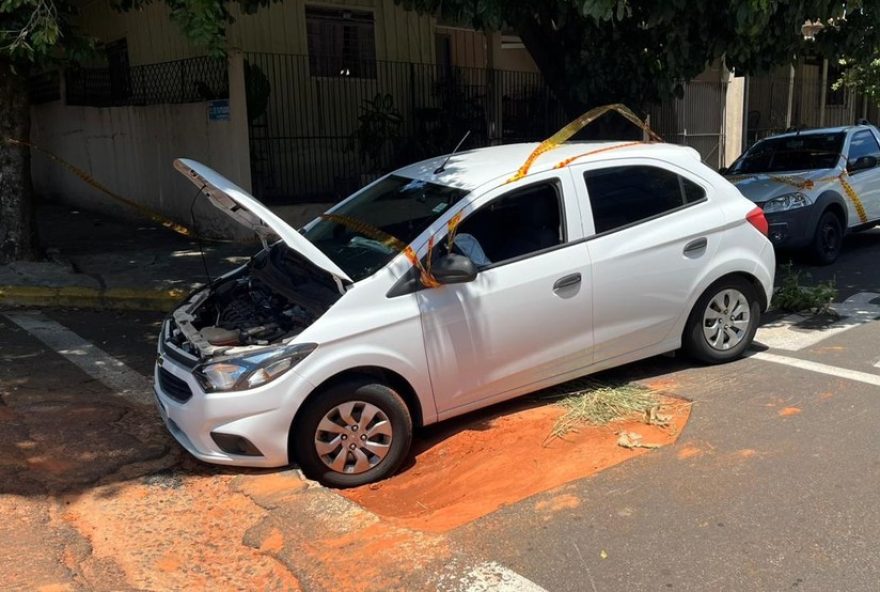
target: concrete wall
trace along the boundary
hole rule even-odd
[[[447,33],[452,36],[453,63],[458,66],[485,68],[489,62],[488,53],[495,52],[495,69],[537,72],[534,62],[524,48],[502,49],[501,35],[489,35],[464,28],[439,26],[435,17],[406,10],[391,0],[286,0],[272,3],[251,15],[242,14],[237,4],[231,3],[229,7],[235,21],[227,30],[227,46],[245,51],[307,55],[305,6],[333,6],[372,11],[374,16],[377,60],[422,63],[436,63],[435,32]],[[82,5],[78,25],[104,43],[127,38],[131,65],[142,65],[200,56],[205,51],[186,39],[175,24],[171,22],[169,8],[163,2],[152,3],[137,11],[121,13],[112,9],[109,0],[86,0]]]
[[[242,186],[248,187],[251,179],[242,177],[243,159],[248,153],[247,144],[236,140],[240,135],[234,121],[208,121],[207,103],[103,108],[66,106],[60,101],[32,107],[32,142],[82,169],[113,191],[188,226],[190,222],[189,210],[196,188],[171,166],[175,157],[189,157],[207,163]],[[35,152],[32,162],[33,183],[37,194],[52,200],[133,219],[143,218],[137,211],[116,201],[85,183],[57,163]],[[203,199],[199,199],[196,209],[198,230],[207,237],[244,239],[252,236]]]
[[[236,3],[230,3],[230,11],[236,20],[227,30],[227,46],[249,52],[261,52],[307,54],[305,6],[335,6],[372,11],[374,15],[377,60],[410,61],[421,63],[435,63],[434,18],[403,9],[392,0],[323,0],[314,2],[302,0],[285,0],[271,3],[251,15],[242,14]],[[78,23],[82,29],[95,36],[102,42],[110,42],[123,38],[127,39],[131,65],[148,64],[204,55],[205,51],[186,39],[175,23],[171,22],[169,9],[163,2],[148,4],[142,10],[120,13],[112,9],[109,0],[92,0],[84,3]]]

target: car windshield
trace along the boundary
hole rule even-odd
[[[845,135],[842,131],[835,133],[815,133],[766,139],[757,143],[738,159],[729,170],[727,174],[745,174],[779,172],[833,168],[838,164],[842,150]]]
[[[380,180],[349,201],[301,232],[355,281],[368,277],[383,267],[405,246],[409,244],[445,211],[469,192],[463,189],[392,175]]]

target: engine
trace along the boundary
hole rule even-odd
[[[318,273],[313,266],[304,263],[302,257],[280,244],[259,253],[243,271],[216,284],[212,293],[200,308],[194,325],[209,344],[219,346],[267,345],[298,334],[325,312],[340,295],[332,280]]]

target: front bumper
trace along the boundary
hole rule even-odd
[[[817,220],[815,204],[792,210],[765,214],[769,227],[768,235],[775,247],[783,249],[796,249],[804,247],[810,244],[815,235]]]
[[[294,402],[303,400],[313,386],[293,371],[289,371],[271,383],[246,391],[205,393],[189,368],[161,354],[154,370],[154,388],[157,408],[168,430],[187,451],[200,460],[215,464],[266,468],[286,466],[290,463],[288,452],[289,431],[296,410]],[[222,449],[214,439],[211,433],[242,437],[256,448],[257,454],[233,454]],[[160,379],[160,368],[187,384],[193,395],[182,403],[177,392],[174,397],[163,389]]]

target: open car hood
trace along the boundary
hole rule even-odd
[[[308,259],[311,263],[342,281],[352,283],[351,278],[337,265],[319,249],[250,194],[206,165],[189,159],[176,159],[173,166],[185,176],[204,193],[212,204],[243,225],[254,232],[266,243],[278,237],[289,247]]]

